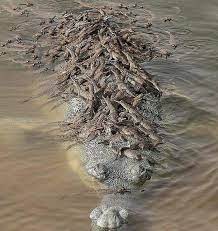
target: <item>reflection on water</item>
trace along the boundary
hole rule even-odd
[[[154,63],[146,67],[156,74],[162,85],[166,87],[168,94],[163,97],[163,115],[166,128],[163,132],[166,137],[166,151],[168,156],[167,169],[154,177],[147,187],[145,193],[140,200],[140,209],[134,208],[138,213],[137,224],[131,224],[127,230],[137,230],[160,231],[165,230],[180,231],[192,229],[198,231],[216,231],[218,226],[218,141],[218,107],[217,54],[217,36],[218,2],[211,0],[207,1],[187,0],[178,1],[172,0],[161,0],[153,1],[149,0],[145,3],[159,18],[171,14],[176,24],[169,25],[168,29],[173,28],[178,31],[191,31],[179,36],[180,45],[176,55],[170,60]],[[88,217],[90,210],[96,206],[98,199],[96,193],[88,193],[89,189],[80,179],[72,168],[78,172],[80,168],[79,163],[68,159],[63,147],[53,141],[43,133],[43,126],[61,117],[57,118],[34,102],[24,103],[20,102],[32,94],[33,81],[35,77],[20,66],[1,60],[0,67],[0,129],[0,229],[5,231],[20,230],[26,231],[33,230],[44,230],[48,231],[63,230],[89,230],[90,226]],[[47,13],[61,11],[68,6],[72,6],[72,0],[58,1],[52,0],[46,1],[37,0],[39,12]],[[6,25],[14,23],[9,15],[3,15],[0,21],[0,39],[6,38],[8,34]]]

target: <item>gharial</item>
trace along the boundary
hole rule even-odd
[[[90,217],[96,225],[105,228],[117,228],[128,221],[128,208],[123,201],[131,200],[131,189],[136,189],[152,177],[153,167],[158,162],[160,155],[158,148],[164,141],[158,133],[158,126],[160,106],[160,101],[163,91],[152,74],[145,70],[144,63],[163,56],[167,58],[173,53],[161,45],[163,33],[170,36],[169,44],[171,49],[177,46],[170,32],[156,30],[155,26],[146,15],[146,11],[143,6],[134,5],[126,6],[122,4],[116,7],[94,7],[83,3],[80,11],[68,11],[48,19],[41,19],[37,26],[37,31],[32,40],[26,39],[21,37],[9,40],[1,45],[8,52],[12,49],[23,49],[27,59],[26,64],[36,69],[55,70],[44,84],[45,88],[40,95],[47,94],[50,102],[57,102],[57,106],[63,103],[67,104],[69,109],[65,120],[58,123],[61,132],[59,139],[65,142],[71,142],[70,148],[75,144],[83,144],[85,151],[82,158],[87,173],[109,188],[121,193],[103,201],[102,205],[92,211]],[[135,18],[135,14],[127,12],[131,9],[135,10],[139,7],[142,17]],[[25,6],[30,8],[35,6],[28,2]],[[165,21],[172,21],[168,17]],[[112,200],[118,204],[111,203]]]

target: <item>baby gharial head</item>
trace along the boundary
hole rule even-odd
[[[97,179],[100,181],[102,181],[106,179],[108,175],[108,170],[106,166],[103,164],[99,163],[95,165],[90,167],[86,166],[86,167],[88,174]]]
[[[102,208],[98,207],[93,210],[90,214],[90,218],[97,226],[102,228],[113,229],[121,227],[123,224],[127,223],[128,216],[128,212],[126,209],[116,206],[111,206],[113,207],[106,208]]]

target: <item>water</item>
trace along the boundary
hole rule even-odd
[[[177,31],[180,45],[175,55],[167,61],[155,62],[146,67],[152,71],[167,90],[168,94],[163,97],[163,115],[166,126],[164,134],[167,138],[168,153],[167,170],[158,173],[147,186],[147,191],[141,199],[145,207],[140,212],[137,224],[130,224],[128,230],[157,231],[167,230],[174,231],[192,230],[201,231],[216,231],[218,226],[218,141],[218,94],[217,90],[218,62],[218,2],[214,0],[203,1],[199,0],[158,0],[154,1],[148,0],[145,5],[160,18],[170,14],[174,20],[173,25],[169,24],[168,29]],[[45,135],[42,129],[47,123],[62,118],[61,111],[51,113],[47,108],[41,108],[41,102],[20,103],[32,94],[32,90],[37,74],[33,74],[21,66],[5,61],[1,57],[0,70],[0,122],[1,126],[0,135],[0,229],[5,231],[20,230],[24,231],[35,230],[57,231],[91,230],[88,217],[90,210],[96,206],[99,200],[95,193],[89,193],[89,188],[85,182],[80,180],[81,173],[79,162],[72,159],[69,166],[69,159],[64,148]],[[42,13],[59,12],[72,5],[72,1],[46,1],[37,0],[38,11]],[[8,37],[7,26],[14,23],[10,15],[1,14],[0,20],[0,40]],[[143,5],[143,0],[137,2]]]

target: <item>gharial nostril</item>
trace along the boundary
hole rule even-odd
[[[123,224],[127,222],[128,213],[126,210],[119,207],[114,206],[109,208],[105,211],[103,213],[97,220],[97,226],[101,227],[102,228],[106,228],[113,229],[118,228],[123,225]]]

